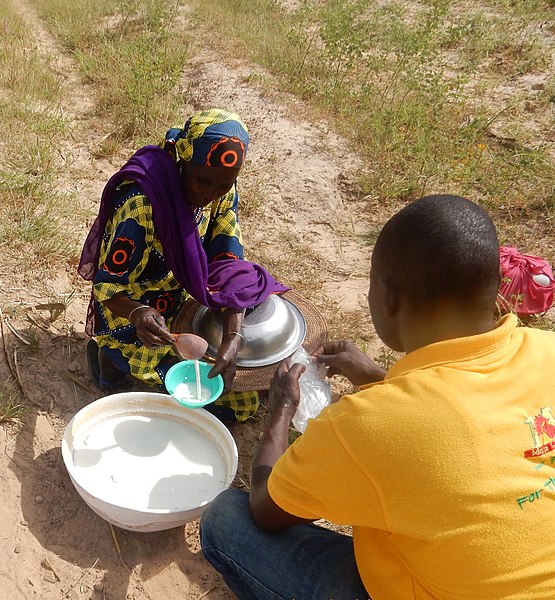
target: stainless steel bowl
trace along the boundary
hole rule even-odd
[[[294,304],[278,295],[271,295],[265,301],[253,308],[246,311],[242,332],[245,342],[237,357],[237,367],[260,367],[276,363],[291,355],[303,342],[306,332],[306,322],[302,314]],[[208,343],[207,355],[215,357],[222,338],[222,313],[218,310],[210,310],[202,305],[193,316],[192,327],[194,333],[204,338]]]

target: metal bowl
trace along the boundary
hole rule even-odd
[[[265,301],[253,308],[246,311],[242,331],[245,341],[237,357],[237,367],[261,367],[276,363],[291,355],[303,342],[306,332],[306,322],[302,314],[294,304],[278,295],[271,295]],[[204,338],[208,343],[207,354],[212,357],[216,356],[217,350],[221,342],[223,329],[221,311],[201,306],[194,315],[192,322],[192,328],[194,333]]]

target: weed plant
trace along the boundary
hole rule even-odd
[[[8,424],[12,426],[20,426],[25,416],[29,411],[28,407],[23,404],[21,396],[17,389],[12,385],[5,382],[0,391],[0,425],[4,425]]]

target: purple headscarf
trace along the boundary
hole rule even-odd
[[[98,215],[86,239],[77,272],[85,279],[92,282],[97,271],[102,237],[107,223],[113,214],[117,187],[126,180],[131,180],[138,184],[151,203],[154,226],[164,250],[164,259],[177,280],[196,301],[210,308],[247,308],[260,303],[273,293],[282,293],[290,289],[278,282],[261,266],[245,260],[224,259],[208,264],[194,220],[192,208],[185,198],[179,172],[173,159],[166,151],[157,146],[145,146],[137,151],[120,171],[111,177],[104,189]],[[89,309],[88,324],[91,315]]]

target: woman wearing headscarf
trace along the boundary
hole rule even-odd
[[[223,309],[223,336],[211,374],[223,375],[226,393],[212,409],[220,418],[245,420],[254,414],[258,406],[258,394],[254,392],[230,392],[237,354],[242,343],[241,328],[245,309],[260,303],[272,293],[281,293],[289,289],[279,283],[261,266],[244,260],[241,234],[238,222],[236,179],[244,162],[249,140],[247,128],[238,115],[225,110],[213,109],[197,113],[188,119],[183,128],[169,129],[163,146],[146,146],[135,153],[126,165],[109,180],[103,192],[98,216],[85,242],[79,267],[79,274],[94,284],[87,319],[87,333],[96,338],[88,343],[87,354],[93,377],[100,387],[111,390],[119,387],[128,375],[148,384],[161,386],[169,368],[179,360],[172,345],[171,323],[187,299],[192,298],[211,309]]]

